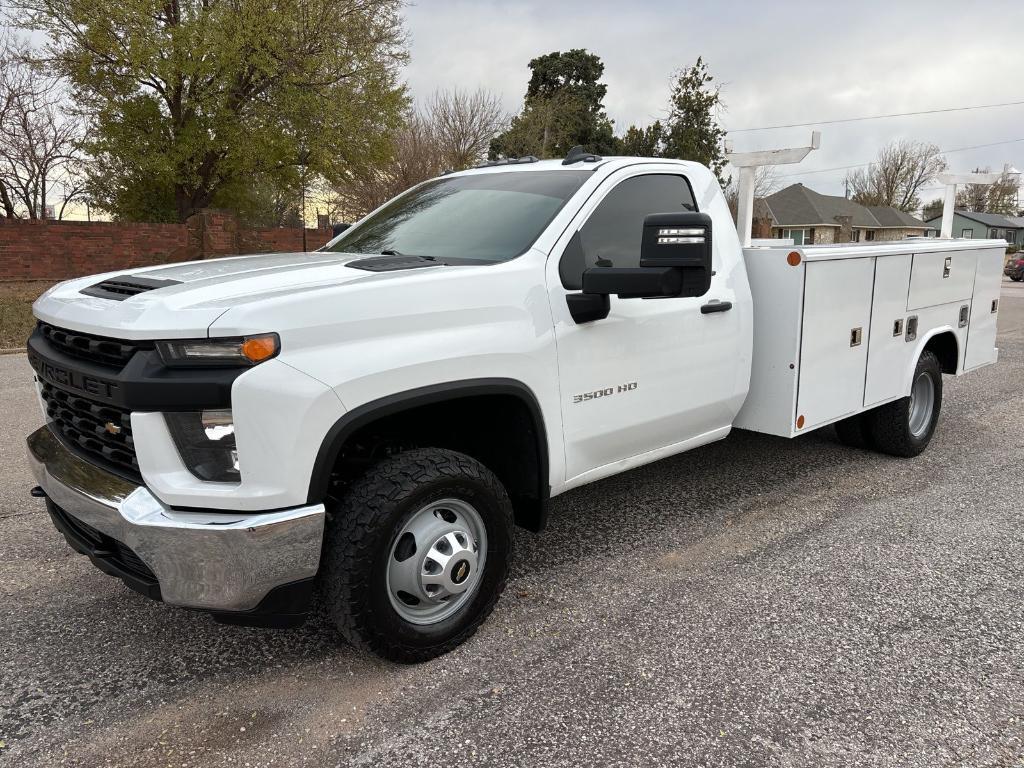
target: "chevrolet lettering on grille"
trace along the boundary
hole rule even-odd
[[[44,380],[57,385],[78,390],[85,393],[105,398],[113,398],[118,389],[118,385],[101,379],[56,366],[37,354],[29,354],[30,364]]]

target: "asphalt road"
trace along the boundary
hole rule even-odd
[[[1024,766],[1024,407],[1024,287],[1007,283],[1002,297],[999,365],[947,383],[939,432],[925,456],[902,461],[841,447],[828,429],[791,442],[747,433],[568,494],[554,502],[550,529],[540,536],[520,534],[514,576],[494,615],[472,642],[443,658],[414,668],[393,665],[354,653],[322,625],[284,632],[219,626],[206,617],[148,602],[71,552],[27,492],[32,484],[22,453],[22,438],[41,421],[23,356],[0,357],[0,408],[7,421],[0,450],[0,764],[23,766],[647,765],[730,766]]]

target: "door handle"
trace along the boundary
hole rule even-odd
[[[732,307],[732,303],[727,301],[722,301],[715,299],[701,306],[701,313],[706,314],[729,311]]]

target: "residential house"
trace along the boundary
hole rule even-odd
[[[929,225],[913,216],[894,208],[864,206],[844,197],[823,195],[797,183],[765,197],[759,202],[758,213],[766,215],[771,225],[771,238],[792,238],[795,245],[892,240],[900,240],[908,237],[923,236],[928,233]]]
[[[997,214],[981,213],[959,209],[954,211],[952,235],[959,238],[989,239],[1005,239],[1008,243],[1024,248],[1024,217],[1014,217]],[[941,226],[941,216],[929,220],[928,224],[937,229]]]

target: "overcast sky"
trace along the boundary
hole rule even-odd
[[[519,109],[528,77],[527,61],[540,54],[583,46],[603,59],[608,93],[604,104],[619,133],[631,123],[647,124],[664,114],[671,72],[703,56],[721,87],[726,108],[721,123],[728,129],[1024,100],[1024,0],[965,2],[889,0],[885,2],[723,2],[563,0],[419,0],[405,11],[412,58],[405,74],[414,96],[422,98],[439,88],[483,86],[500,94],[510,112]],[[884,144],[901,137],[930,141],[946,149],[1023,139],[1015,143],[947,155],[952,169],[967,171],[981,165],[999,169],[1007,162],[1024,170],[1024,105],[993,109],[822,126],[822,147],[800,165],[778,170],[780,175],[870,161]],[[735,134],[731,139],[736,150],[808,145],[811,127]],[[844,170],[779,179],[783,182],[800,181],[824,193],[842,194]],[[930,190],[923,197],[938,197],[940,190]]]

